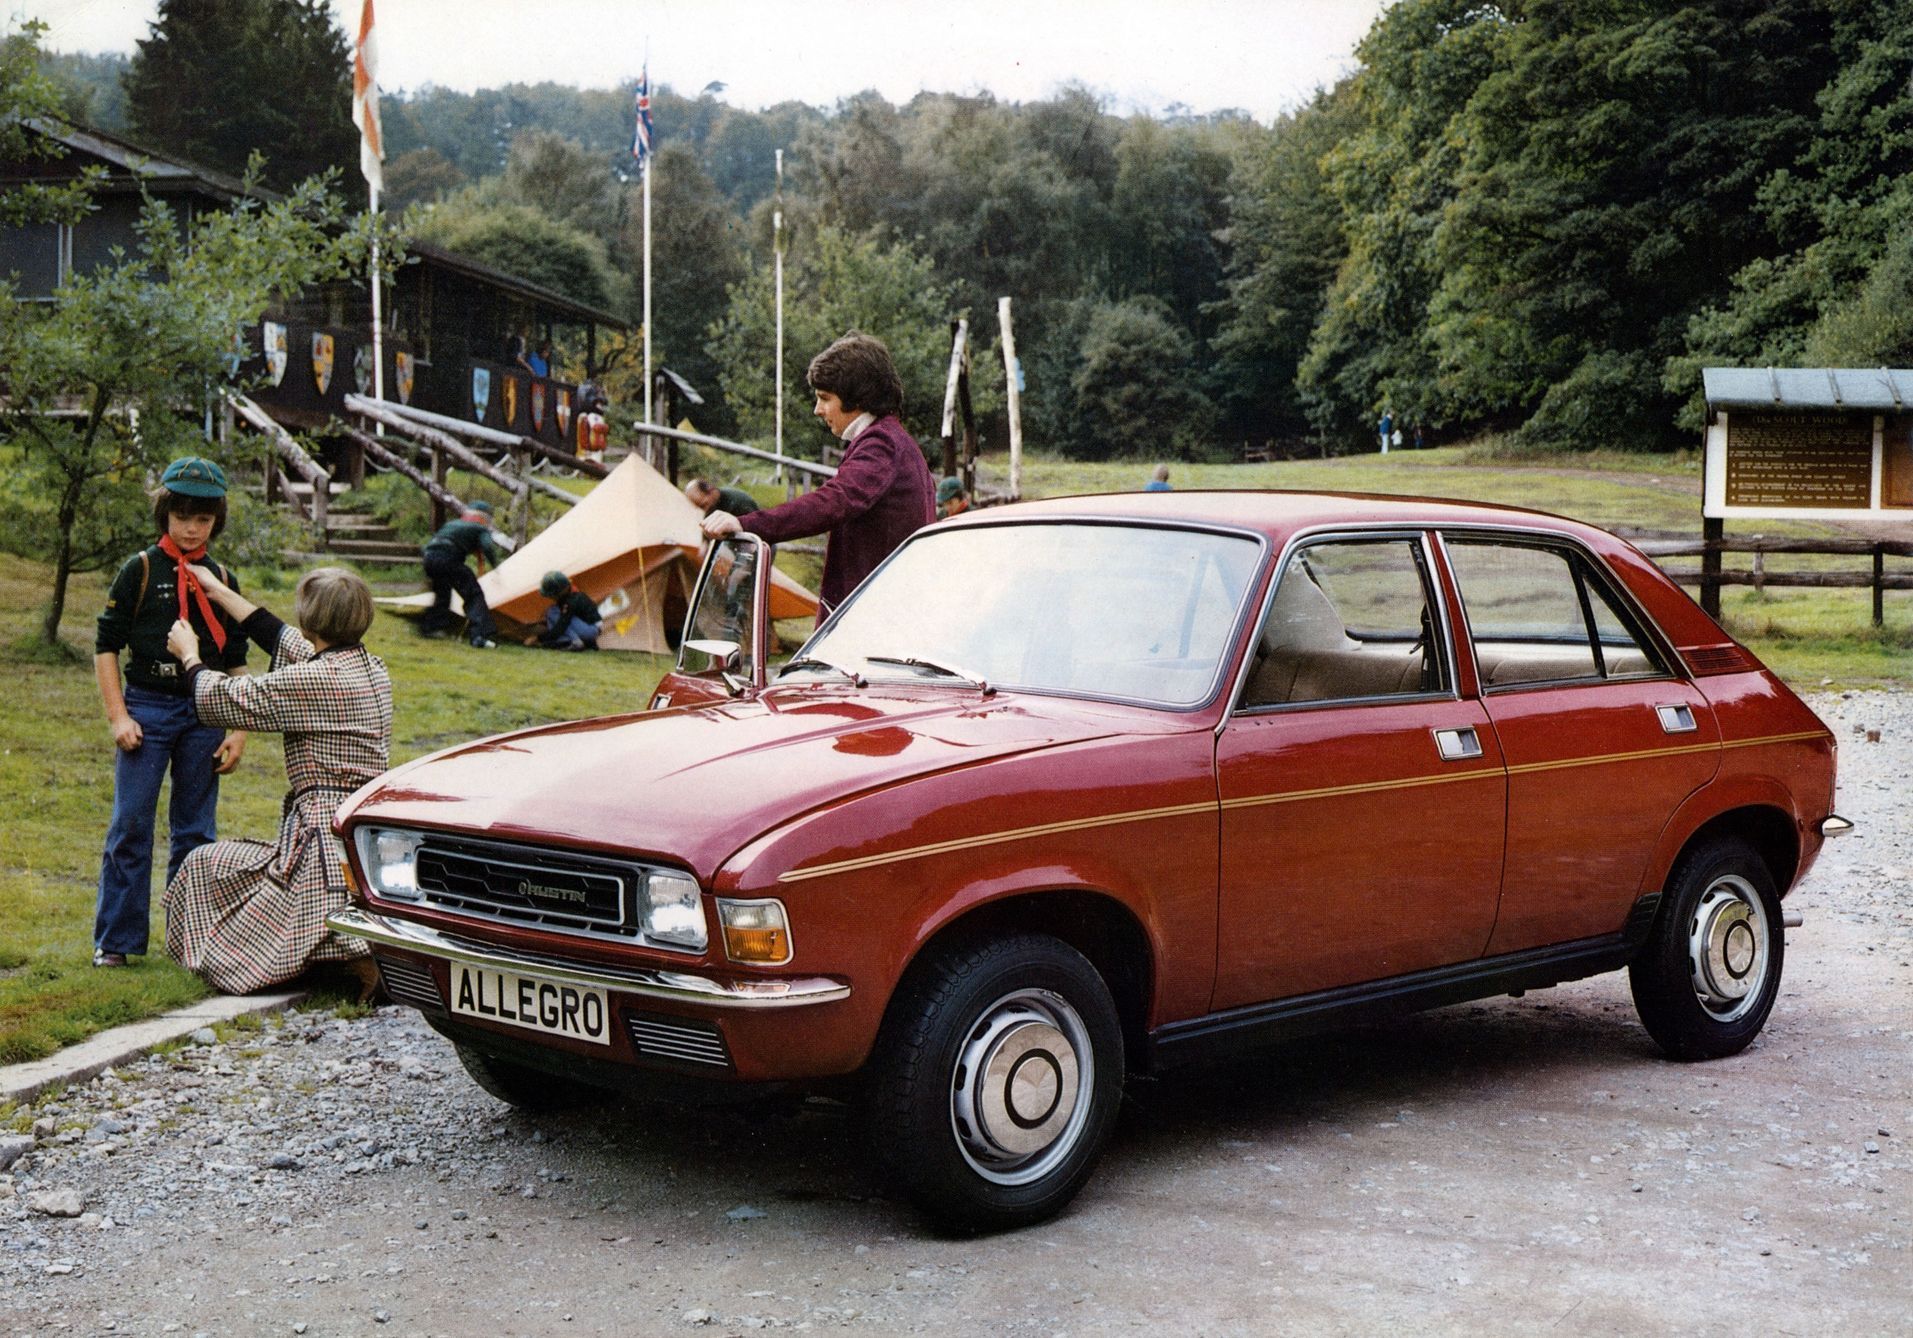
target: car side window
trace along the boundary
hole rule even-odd
[[[1547,682],[1569,682],[1658,676],[1666,672],[1630,612],[1578,553],[1546,545],[1489,539],[1449,537],[1446,545],[1472,638],[1483,689]]]
[[[1405,538],[1326,541],[1311,544],[1289,559],[1258,638],[1255,660],[1240,702],[1242,708],[1445,692],[1450,687],[1419,541]]]

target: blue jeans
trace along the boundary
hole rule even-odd
[[[581,650],[596,649],[601,628],[599,624],[588,622],[581,618],[567,615],[556,605],[546,611],[544,622],[545,631],[539,638],[541,645],[547,648],[565,650]],[[561,617],[565,621],[560,625]]]
[[[172,782],[168,813],[170,841],[167,874],[169,882],[192,850],[214,840],[218,781],[215,753],[226,731],[199,723],[191,700],[129,685],[124,692],[128,712],[143,730],[141,745],[129,752],[116,750],[113,809],[102,859],[96,915],[95,946],[99,951],[139,955],[148,951],[152,856],[159,791],[170,766]]]

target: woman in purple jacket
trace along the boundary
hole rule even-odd
[[[701,522],[704,535],[715,540],[742,530],[774,544],[827,532],[827,547],[820,594],[819,623],[910,534],[934,518],[934,484],[921,449],[897,419],[902,407],[902,384],[885,344],[873,337],[851,331],[812,359],[805,379],[815,395],[814,413],[846,446],[835,476],[816,489],[781,505],[740,516],[714,510]]]

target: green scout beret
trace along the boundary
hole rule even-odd
[[[936,500],[939,505],[954,499],[964,491],[960,478],[953,476],[944,478],[939,484],[936,493]]]
[[[540,582],[540,593],[548,598],[555,598],[564,593],[570,586],[569,578],[561,571],[552,570],[544,574]]]
[[[209,499],[223,498],[227,493],[228,483],[224,470],[215,462],[197,457],[184,457],[172,461],[161,476],[161,486],[174,494]]]
[[[466,510],[482,513],[487,516],[494,515],[494,509],[490,502],[483,500],[478,500],[470,503]]]

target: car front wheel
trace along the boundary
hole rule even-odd
[[[466,1043],[456,1041],[454,1048],[461,1063],[475,1083],[490,1095],[521,1110],[534,1113],[552,1113],[598,1104],[607,1099],[607,1093],[599,1088],[543,1072],[502,1058]]]
[[[1698,846],[1680,862],[1652,937],[1630,967],[1630,981],[1637,1010],[1648,1032],[1672,1058],[1702,1061],[1738,1053],[1761,1031],[1777,996],[1784,956],[1784,933],[1778,896],[1764,861],[1743,841],[1727,837]]]
[[[948,949],[919,966],[894,1002],[875,1059],[871,1099],[873,1133],[885,1166],[922,1211],[945,1226],[964,1231],[1004,1229],[1045,1220],[1065,1206],[1087,1180],[1111,1129],[1122,1086],[1124,1060],[1121,1028],[1108,988],[1089,960],[1061,941],[1041,935],[1020,935]]]

